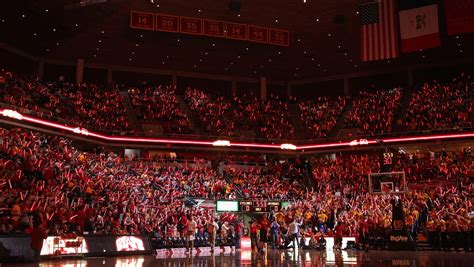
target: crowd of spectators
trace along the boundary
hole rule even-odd
[[[304,124],[306,133],[306,138],[312,139],[328,137],[345,107],[346,105],[346,99],[341,96],[336,98],[324,97],[319,97],[313,100],[308,100],[299,102],[299,105],[301,120]]]
[[[234,97],[234,102],[237,107],[244,112],[245,122],[250,128],[255,130],[255,133],[258,138],[269,139],[294,139],[296,135],[295,128],[291,121],[291,117],[290,102],[286,100],[282,100],[277,96],[271,96],[266,100],[260,100],[254,96],[246,96],[242,97]]]
[[[78,85],[65,82],[60,80],[56,82],[40,83],[33,79],[9,72],[5,73],[5,81],[3,89],[0,92],[0,101],[4,103],[37,112],[46,116],[50,119],[66,119],[69,125],[80,126],[86,128],[92,127],[104,131],[126,132],[132,130],[128,122],[122,96],[114,89],[96,85],[83,83]]]
[[[309,244],[304,245],[303,241],[299,242],[300,247],[318,248],[324,237],[331,236],[336,238],[344,236],[354,236],[361,249],[375,248],[387,249],[390,233],[392,229],[392,205],[396,198],[392,195],[377,195],[360,193],[356,191],[347,191],[342,195],[336,193],[332,190],[328,189],[323,192],[308,192],[301,200],[297,201],[288,209],[274,214],[279,229],[278,236],[285,240],[292,239],[289,229],[292,223],[296,222],[301,226],[296,237],[301,240],[306,237],[310,239]],[[433,249],[456,250],[474,251],[472,240],[473,236],[474,220],[468,215],[472,210],[472,199],[473,189],[470,183],[463,184],[459,188],[451,187],[437,187],[431,190],[413,191],[399,197],[403,205],[404,216],[403,221],[408,233],[408,238],[412,241],[417,239],[419,233],[424,233]]]
[[[448,129],[473,127],[474,117],[474,96],[473,89],[470,83],[462,79],[456,80],[456,79],[447,85],[437,81],[430,83],[426,83],[412,94],[405,116],[405,129],[408,131],[423,130],[443,130]]]
[[[474,175],[474,163],[469,150],[466,147],[465,151],[447,154],[444,150],[438,153],[431,152],[430,155],[420,154],[395,153],[389,152],[392,156],[389,160],[390,164],[384,164],[384,156],[376,154],[352,154],[344,155],[334,158],[321,157],[312,159],[311,164],[314,166],[313,171],[313,175],[320,188],[330,186],[334,189],[341,191],[347,186],[353,187],[354,190],[360,190],[367,192],[366,187],[362,187],[366,184],[367,175],[372,173],[387,172],[404,172],[408,183],[422,183],[436,181],[446,181],[457,182],[465,180],[468,177]]]
[[[255,137],[262,139],[290,139],[295,137],[295,128],[290,119],[290,102],[271,96],[268,100],[264,101],[252,96],[234,96],[230,98],[209,94],[200,90],[188,88],[185,93],[185,98],[189,105],[191,110],[195,112],[201,122],[209,133],[216,135],[236,137],[247,137],[245,132],[252,131]]]
[[[140,160],[132,160],[98,148],[93,151],[86,152],[78,150],[69,139],[16,129],[0,129],[1,142],[0,161],[1,170],[0,187],[1,192],[0,201],[2,224],[1,233],[24,232],[29,230],[33,212],[40,212],[47,222],[52,234],[72,233],[79,234],[86,232],[92,234],[146,234],[162,236],[171,228],[178,227],[178,222],[186,211],[185,204],[187,198],[222,199],[236,198],[236,188],[239,182],[228,182],[222,174],[204,164],[159,162]],[[251,168],[243,171],[235,169],[223,175],[231,175],[236,180],[252,176],[252,187],[259,191],[259,177],[266,177],[267,184],[281,180],[276,175],[287,172],[283,170],[276,174],[258,172]],[[192,216],[199,216],[204,210],[192,210]],[[258,192],[251,188],[247,197],[256,196]],[[168,223],[164,226],[163,221],[177,223]]]
[[[380,90],[373,93],[364,91],[360,92],[358,96],[354,98],[352,108],[347,114],[345,120],[346,128],[352,127],[354,128],[358,128],[361,133],[365,135],[374,135],[391,133],[394,125],[395,119],[400,110],[402,95],[402,89],[398,88],[396,88],[389,90]]]
[[[281,227],[277,235],[284,237],[293,221],[301,223],[301,235],[316,238],[343,233],[367,240],[375,233],[379,237],[391,227],[391,195],[370,195],[367,183],[367,174],[381,171],[385,162],[377,155],[353,154],[314,158],[310,162],[315,184],[312,190],[302,183],[303,170],[297,162],[267,160],[267,168],[233,166],[224,169],[222,174],[207,165],[184,163],[169,163],[138,160],[131,160],[100,148],[85,152],[76,148],[72,140],[18,129],[0,129],[1,142],[0,159],[0,180],[1,234],[24,233],[31,230],[32,216],[42,217],[51,235],[73,234],[143,234],[158,238],[176,238],[183,237],[189,217],[197,222],[196,234],[204,235],[209,224],[216,222],[221,239],[237,234],[232,228],[237,218],[236,214],[226,213],[217,215],[212,209],[188,207],[189,198],[233,199],[237,198],[284,199],[292,203],[290,207],[272,215]],[[468,216],[472,209],[472,200],[474,189],[470,180],[474,173],[474,162],[468,150],[461,153],[448,153],[443,151],[426,155],[407,155],[402,153],[393,157],[391,171],[404,170],[408,182],[447,181],[449,185],[438,185],[411,191],[401,197],[405,207],[405,222],[414,239],[422,229],[431,229],[430,236],[434,246],[462,246],[465,240],[459,232],[472,231],[472,222]],[[451,235],[454,243],[445,243],[445,235]],[[268,233],[269,224],[264,224],[263,229]]]
[[[344,128],[357,128],[359,135],[371,135],[388,134],[396,132],[425,131],[462,128],[472,128],[474,119],[474,97],[470,76],[464,75],[448,83],[436,81],[428,83],[412,91],[399,88],[369,92],[364,90],[352,99],[341,97],[320,97],[305,100],[287,99],[271,96],[266,100],[261,100],[252,95],[226,97],[214,95],[201,90],[188,88],[183,95],[184,103],[180,103],[176,89],[170,86],[135,88],[128,88],[128,93],[136,116],[142,125],[160,125],[164,133],[190,134],[195,133],[193,122],[204,129],[206,134],[225,137],[240,137],[264,139],[293,139],[299,135],[307,139],[325,138],[332,134],[337,122],[342,119]],[[59,79],[58,81],[41,83],[29,77],[2,70],[1,79],[0,102],[36,112],[54,120],[63,119],[70,125],[97,130],[124,133],[137,130],[130,126],[126,106],[117,86],[108,87],[91,84],[72,84]],[[296,126],[300,124],[294,120],[301,120],[303,133],[296,133]],[[349,102],[351,107],[341,119],[343,112]],[[402,96],[412,93],[406,96],[407,100],[402,108]],[[294,116],[297,112],[291,109],[295,107],[299,109],[300,116]],[[191,115],[183,105],[187,105],[192,113]],[[192,121],[196,117],[197,122]]]
[[[302,183],[302,178],[301,169],[293,163],[285,161],[283,163],[277,162],[269,162],[265,169],[259,167],[245,168],[236,168],[234,167],[226,168],[225,175],[230,178],[231,184],[234,184],[241,192],[243,198],[250,199],[292,199],[299,198],[305,191],[305,187]]]
[[[189,134],[194,132],[193,131],[191,123],[185,112],[180,106],[173,87],[148,87],[143,89],[135,88],[130,88],[128,92],[134,107],[136,117],[137,117],[142,124],[156,124],[160,125],[165,133]]]
[[[231,101],[222,96],[217,97],[211,94],[208,94],[200,90],[188,88],[185,92],[185,98],[191,110],[197,115],[200,122],[205,128],[206,132],[213,134],[211,135],[221,136],[238,137],[242,135],[239,130],[245,129],[243,122],[243,112],[238,110],[233,106]]]

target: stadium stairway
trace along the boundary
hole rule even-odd
[[[352,99],[348,98],[346,99],[347,103],[343,111],[339,117],[329,137],[337,137],[341,131],[345,126],[345,117],[346,117],[348,112],[352,109],[353,104]]]
[[[245,197],[243,192],[240,187],[236,184],[235,185],[233,178],[229,175],[227,174],[223,175],[223,176],[227,183],[232,184],[234,186],[234,190],[237,198],[239,199],[243,199]]]
[[[424,251],[428,251],[432,250],[432,249],[425,235],[421,233],[419,233],[417,237],[416,243],[417,249],[417,250]]]
[[[400,109],[394,120],[395,122],[392,132],[397,132],[402,131],[404,123],[405,123],[405,115],[411,99],[413,90],[412,88],[408,88],[410,89],[405,89],[403,92],[403,96]]]
[[[301,140],[305,138],[305,128],[303,127],[303,123],[302,123],[300,111],[299,107],[297,103],[291,103],[290,105],[291,115],[290,113],[290,118],[291,122],[295,128],[296,132],[296,135],[297,139]]]
[[[191,123],[193,130],[198,134],[203,134],[205,133],[204,129],[202,125],[191,110],[181,95],[176,95],[176,97],[178,101],[178,103],[182,111],[184,111],[187,117]]]
[[[141,124],[138,120],[135,114],[135,112],[131,101],[127,91],[120,91],[120,95],[121,95],[124,101],[124,105],[126,109],[127,117],[129,124],[135,131],[140,132],[144,132],[144,130]]]
[[[252,140],[256,138],[256,134],[254,130],[249,129],[247,130],[241,130],[240,132],[241,136],[246,137],[244,138],[252,139]],[[233,102],[232,103],[232,108],[235,112],[239,113],[246,114],[246,111],[244,110],[238,105]],[[247,125],[247,126],[251,125],[251,124],[247,116],[244,115],[240,123],[243,125]]]

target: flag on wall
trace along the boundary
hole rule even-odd
[[[395,0],[380,0],[362,4],[359,7],[359,12],[361,27],[361,61],[374,61],[399,57],[399,49],[397,25],[396,7]]]
[[[445,0],[444,2],[447,27],[448,35],[452,35],[470,32],[474,32],[474,0]]]
[[[399,0],[399,18],[400,24],[401,50],[405,53],[430,48],[436,47],[440,45],[440,40],[438,20],[438,5],[436,0]]]

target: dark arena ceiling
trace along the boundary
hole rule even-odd
[[[3,2],[0,11],[0,37],[2,42],[36,56],[71,61],[82,57],[88,62],[159,69],[250,77],[266,76],[270,79],[289,80],[324,77],[341,74],[376,70],[382,68],[400,68],[416,64],[436,64],[453,60],[465,59],[473,56],[474,39],[472,34],[457,36],[447,36],[445,23],[440,19],[442,47],[404,55],[395,60],[367,63],[360,62],[360,31],[358,11],[359,0],[302,0],[241,0],[241,8],[239,12],[229,10],[230,0],[112,0],[83,7],[79,6],[79,0],[17,0]],[[284,47],[218,38],[132,29],[129,27],[131,10],[221,20],[290,30],[290,47]],[[343,18],[342,23],[335,23],[334,17]]]

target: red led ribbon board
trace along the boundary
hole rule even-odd
[[[133,28],[149,30],[154,30],[155,23],[155,17],[153,13],[139,12],[135,11],[131,11],[130,23],[130,27]]]
[[[182,33],[200,35],[202,34],[202,20],[198,18],[197,18],[180,17],[180,32]]]
[[[225,37],[224,28],[225,28],[225,24],[223,21],[219,21],[203,19],[203,35],[209,36],[220,37]]]
[[[256,26],[248,25],[248,40],[253,42],[264,43],[268,43],[268,28],[264,27],[260,27]]]
[[[269,43],[275,45],[285,46],[289,46],[289,32],[284,30],[270,28],[269,31]]]
[[[234,23],[226,23],[226,37],[230,39],[245,40],[247,39],[247,25]]]
[[[179,32],[179,17],[177,16],[168,15],[160,14],[156,14],[156,30],[158,31],[171,32]]]

